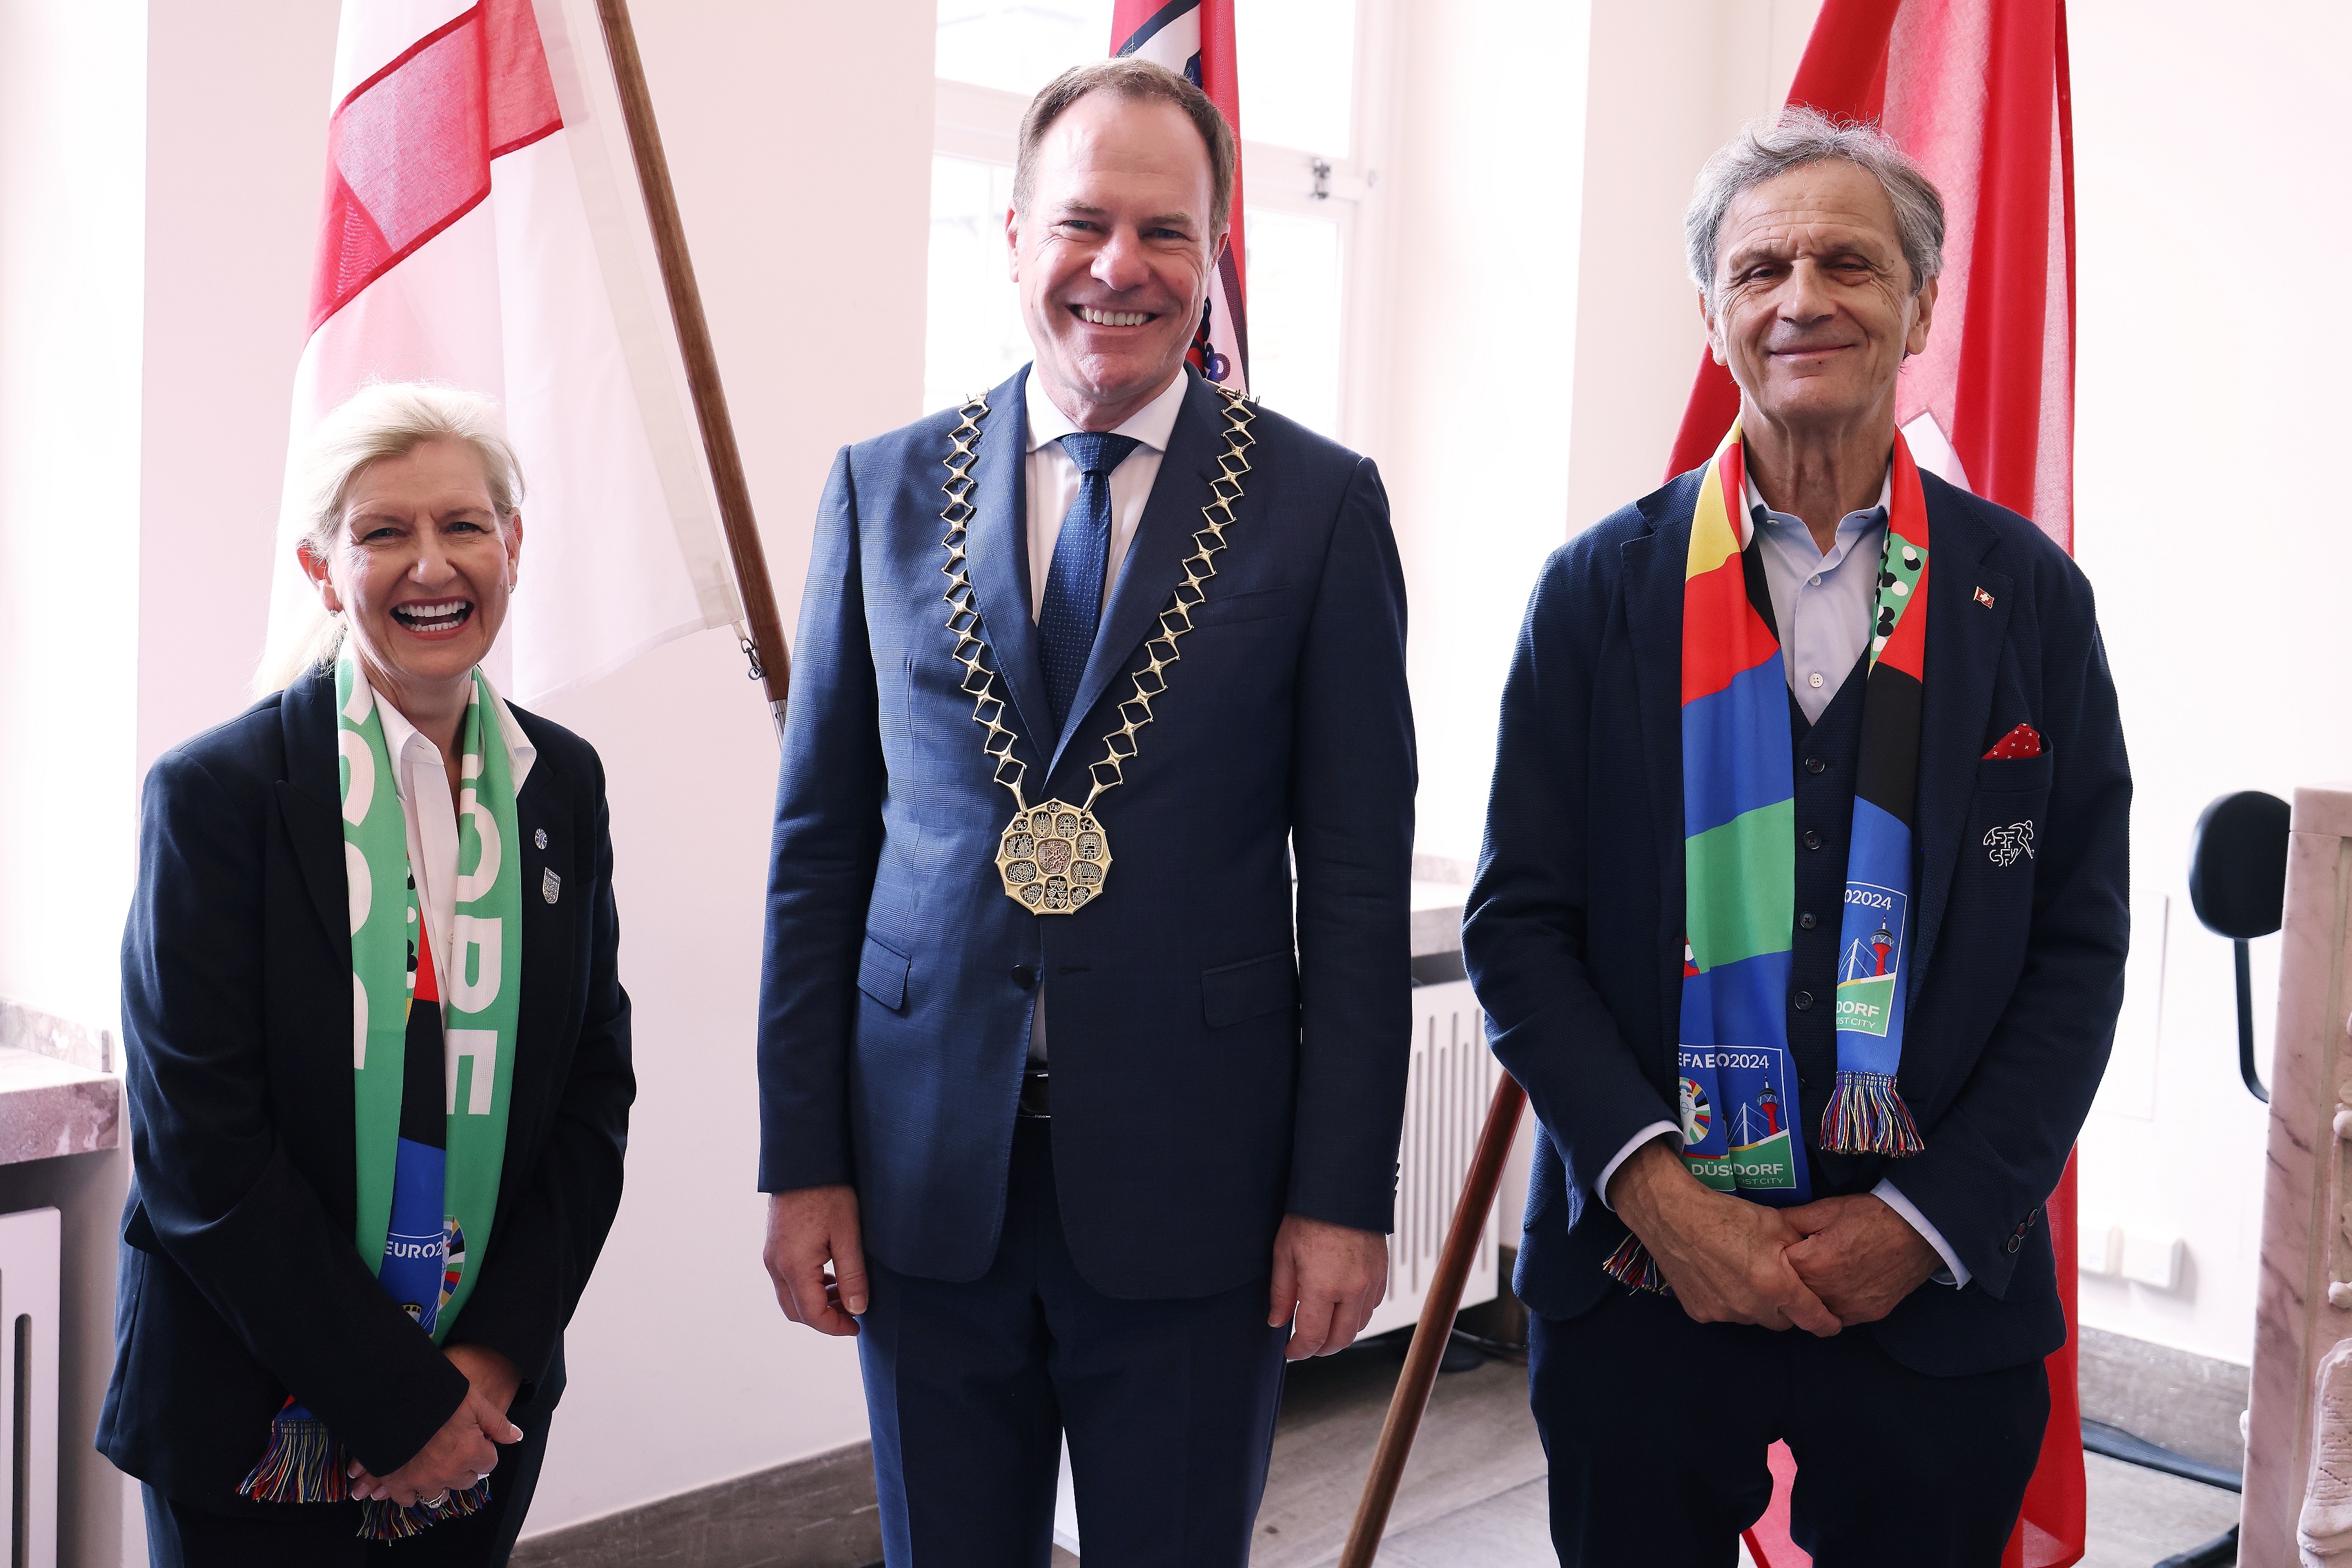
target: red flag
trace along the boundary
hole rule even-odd
[[[1945,264],[1928,350],[1906,364],[1897,391],[1897,419],[1922,467],[2027,516],[2071,551],[2074,287],[2070,95],[2063,0],[1825,0],[1789,97],[1841,120],[1877,121],[1936,181],[1947,206]],[[2005,1568],[2066,1568],[2084,1552],[2084,1488],[2075,1359],[2075,1183],[2072,1159],[2047,1206],[2068,1342],[2047,1361],[2052,1406],[2042,1457],[2004,1560]],[[1705,462],[1737,413],[1738,394],[1728,374],[1704,353],[1667,471],[1675,474]],[[1787,1536],[1787,1499],[1794,1465],[1776,1448],[1774,1504],[1747,1540],[1760,1568],[1795,1568],[1811,1561]]]
[[[1239,97],[1232,0],[1116,0],[1110,54],[1145,58],[1187,77],[1217,105],[1239,142]],[[1210,289],[1210,300],[1187,359],[1208,379],[1244,393],[1248,390],[1248,344],[1244,302],[1244,232],[1241,171],[1236,162],[1228,244]]]

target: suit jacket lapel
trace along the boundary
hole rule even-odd
[[[976,514],[967,527],[967,550],[974,590],[982,617],[984,637],[1017,719],[1016,730],[1036,757],[1043,758],[1051,751],[1050,713],[1038,653],[1028,562],[1025,482],[1025,367],[988,395],[989,408],[972,471],[977,486]]]
[[[1929,609],[1920,762],[1915,835],[1921,868],[1916,947],[1907,993],[1916,999],[1928,965],[1963,846],[1963,837],[2012,603],[2012,579],[1983,563],[1999,539],[1954,500],[1954,493],[1940,479],[1922,474],[1930,522]],[[1977,598],[1979,588],[1992,598],[1990,606]]]
[[[1120,676],[1173,595],[1210,495],[1208,486],[1222,443],[1223,399],[1187,366],[1183,371],[1188,389],[1139,526],[1100,621],[1096,640],[1063,731],[1055,743],[1048,776],[1059,766],[1063,753],[1107,689]]]
[[[279,709],[288,776],[278,784],[277,797],[302,879],[328,933],[347,952],[351,927],[341,820],[341,794],[333,673],[330,670],[306,674],[288,688],[281,698]]]
[[[517,795],[516,823],[521,858],[521,1003],[519,1008],[509,1142],[511,1149],[532,1148],[537,1130],[523,1123],[524,1114],[543,1117],[558,1100],[551,1082],[563,1032],[572,1026],[572,963],[578,922],[589,918],[592,889],[583,873],[570,792],[556,773],[549,747],[541,745],[530,773]],[[506,1167],[509,1179],[520,1179],[528,1165],[511,1158]],[[551,901],[545,873],[551,868],[558,875]],[[538,835],[547,836],[546,848],[538,847]]]
[[[1660,910],[1667,921],[1683,921],[1686,897],[1682,801],[1681,663],[1683,602],[1695,485],[1677,483],[1662,493],[1659,508],[1650,514],[1653,531],[1620,546],[1624,567],[1622,604],[1634,658],[1644,774],[1650,783],[1650,807],[1661,877]],[[1663,966],[1663,1016],[1670,1021],[1680,1018],[1681,931],[1660,932],[1669,962]]]

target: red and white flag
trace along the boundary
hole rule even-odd
[[[296,376],[290,432],[297,450],[319,420],[369,380],[438,379],[499,400],[525,475],[526,567],[492,662],[501,689],[525,702],[601,676],[667,639],[741,616],[593,0],[343,0],[331,100],[325,190],[312,284],[309,337]],[[273,576],[270,647],[295,644],[318,612],[292,553],[300,531],[291,471]]]
[[[1838,119],[1878,122],[1936,182],[1947,207],[1944,264],[1928,350],[1906,364],[1898,383],[1896,416],[1921,467],[2026,516],[2071,552],[2074,293],[2071,111],[2064,0],[1824,0],[1788,97]],[[2003,1560],[2005,1568],[2065,1568],[2085,1552],[2085,1494],[2076,1368],[2075,1174],[2071,1158],[2046,1209],[2069,1341],[2047,1363],[2052,1405],[2039,1463]],[[1738,412],[1738,393],[1727,372],[1704,355],[1666,472],[1675,474],[1704,463]],[[1788,1506],[1795,1466],[1784,1446],[1772,1450],[1775,1497],[1747,1542],[1760,1568],[1801,1568],[1811,1557],[1788,1539]]]
[[[1187,77],[1215,103],[1240,142],[1239,100],[1233,0],[1117,0],[1112,25],[1111,55],[1144,58]],[[1187,358],[1208,380],[1246,394],[1248,387],[1248,343],[1244,295],[1245,249],[1242,178],[1237,152],[1228,245],[1211,286],[1209,302]]]

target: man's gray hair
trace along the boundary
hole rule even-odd
[[[1701,169],[1685,220],[1687,264],[1712,318],[1716,306],[1720,227],[1733,202],[1746,191],[1800,167],[1828,160],[1841,160],[1859,166],[1877,179],[1892,205],[1898,238],[1916,292],[1941,273],[1945,210],[1938,191],[1921,168],[1874,124],[1835,121],[1811,109],[1791,105],[1774,122],[1749,121],[1735,140],[1714,153]]]

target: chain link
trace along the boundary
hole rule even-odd
[[[1123,765],[1137,755],[1137,734],[1153,721],[1152,702],[1167,690],[1166,670],[1180,660],[1178,639],[1192,629],[1192,617],[1205,601],[1205,584],[1216,575],[1215,556],[1226,549],[1225,531],[1233,523],[1249,467],[1246,454],[1255,444],[1249,428],[1255,416],[1255,404],[1239,393],[1218,387],[1226,403],[1225,445],[1210,482],[1212,500],[1202,510],[1202,525],[1192,536],[1193,552],[1181,563],[1184,576],[1158,618],[1158,631],[1144,643],[1144,662],[1131,673],[1132,693],[1118,706],[1120,725],[1105,736],[1106,755],[1089,768],[1091,790],[1080,809],[1090,811],[1098,796],[1123,783]],[[988,405],[976,394],[960,407],[961,422],[950,436],[951,451],[942,463],[950,473],[942,489],[949,500],[940,515],[946,525],[948,629],[958,638],[953,657],[965,671],[960,688],[974,700],[973,718],[984,730],[983,751],[992,763],[994,781],[1012,792],[1017,809],[1025,810],[1025,764],[1012,754],[1016,733],[1003,722],[1007,707],[982,657],[989,652],[971,581],[966,546],[967,526],[975,513],[976,481],[971,475]]]
[[[943,542],[949,558],[941,569],[950,581],[944,597],[950,612],[945,625],[958,638],[952,658],[965,669],[960,688],[973,700],[973,719],[984,728],[983,752],[992,760],[993,780],[1010,790],[1018,809],[1027,809],[1024,790],[1026,765],[1012,754],[1016,733],[1003,722],[1006,705],[995,688],[995,674],[982,660],[989,650],[982,634],[982,619],[971,582],[965,544],[967,525],[977,511],[972,500],[977,483],[970,475],[981,434],[980,419],[989,412],[984,397],[975,394],[960,408],[961,423],[951,434],[951,452],[943,461],[951,475],[941,488],[950,499],[940,516],[949,528]]]

